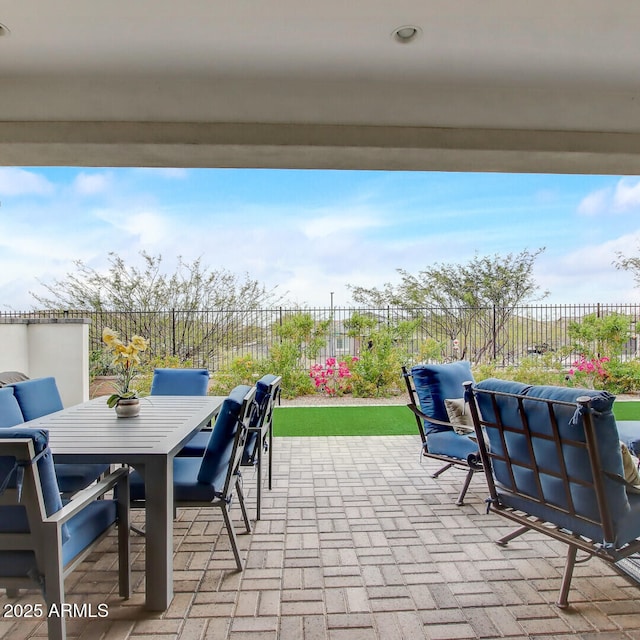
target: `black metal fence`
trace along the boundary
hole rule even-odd
[[[309,314],[316,323],[329,321],[324,344],[314,360],[323,362],[327,356],[357,356],[368,344],[367,335],[357,335],[350,326],[354,315],[368,318],[374,328],[395,327],[404,322],[412,322],[410,333],[402,336],[408,358],[417,361],[425,358],[443,361],[465,358],[475,363],[493,362],[499,366],[516,365],[526,356],[555,352],[561,354],[568,362],[578,354],[571,353],[570,324],[581,322],[588,314],[602,317],[612,314],[622,315],[628,323],[628,336],[622,350],[622,359],[638,357],[636,326],[640,313],[640,304],[593,304],[576,305],[544,305],[519,307],[514,309],[486,308],[380,308],[317,308],[295,309],[276,308],[248,311],[209,311],[109,312],[63,311],[2,312],[0,317],[81,317],[90,319],[90,349],[97,355],[103,348],[101,337],[103,328],[109,326],[127,340],[135,334],[147,337],[150,357],[171,358],[213,371],[227,367],[235,358],[246,355],[259,360],[267,357],[273,344],[279,340],[277,328],[289,316],[300,313]]]

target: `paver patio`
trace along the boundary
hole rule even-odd
[[[70,603],[110,605],[108,617],[69,619],[67,637],[91,640],[139,640],[143,638],[186,640],[362,640],[500,638],[640,639],[640,586],[595,558],[577,567],[570,596],[572,607],[562,612],[554,606],[564,562],[564,546],[538,534],[527,534],[502,549],[492,541],[510,528],[497,515],[485,515],[486,490],[480,473],[473,481],[464,507],[454,506],[464,472],[449,472],[434,481],[429,476],[435,462],[419,461],[418,435],[369,438],[280,438],[276,441],[273,491],[263,491],[262,518],[251,535],[238,536],[248,564],[242,575],[234,572],[235,565],[219,510],[193,509],[180,511],[175,526],[175,599],[163,615],[143,610],[143,538],[132,535],[135,596],[126,603],[117,598],[115,536],[105,539],[102,551],[94,554],[66,581]],[[1,596],[0,639],[46,638],[46,626],[42,620],[7,619],[5,605],[11,601]],[[37,592],[28,592],[18,602],[41,602]],[[253,477],[245,477],[245,486],[252,506]],[[135,511],[133,520],[143,525],[143,513]],[[233,512],[238,522],[239,510],[235,504]]]

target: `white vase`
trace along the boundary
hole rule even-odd
[[[115,407],[115,411],[118,418],[126,418],[135,417],[139,415],[140,411],[140,402],[138,398],[131,398],[129,399],[120,399]]]

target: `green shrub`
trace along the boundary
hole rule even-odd
[[[604,378],[603,388],[613,394],[630,393],[636,392],[640,390],[640,361],[636,359],[626,362],[621,362],[616,360],[612,360],[605,364],[606,374]]]
[[[213,374],[210,388],[213,395],[226,395],[235,387],[241,384],[254,385],[257,378],[259,378],[264,370],[263,362],[254,360],[250,355],[246,355],[235,358],[229,366],[218,371]]]
[[[562,386],[566,384],[565,378],[566,374],[552,353],[547,353],[542,355],[528,356],[522,359],[518,365],[510,365],[506,367],[499,367],[494,363],[487,363],[476,366],[473,370],[474,377],[477,382],[491,377],[536,385],[551,385]]]
[[[388,327],[373,331],[368,335],[366,341],[367,347],[360,352],[359,359],[351,366],[353,395],[357,397],[385,397],[398,394],[402,386],[401,366],[408,361],[408,356],[403,347],[397,346],[407,344],[403,334],[410,332],[414,328],[402,323],[396,327]]]

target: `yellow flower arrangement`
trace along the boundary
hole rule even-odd
[[[119,338],[116,332],[107,327],[103,329],[102,338],[107,348],[114,353],[112,364],[116,371],[116,379],[115,392],[107,398],[107,405],[112,408],[116,406],[121,399],[127,399],[138,398],[138,391],[131,388],[131,384],[137,372],[136,367],[141,363],[140,353],[147,349],[148,344],[145,338],[135,335],[128,344],[124,344]]]

